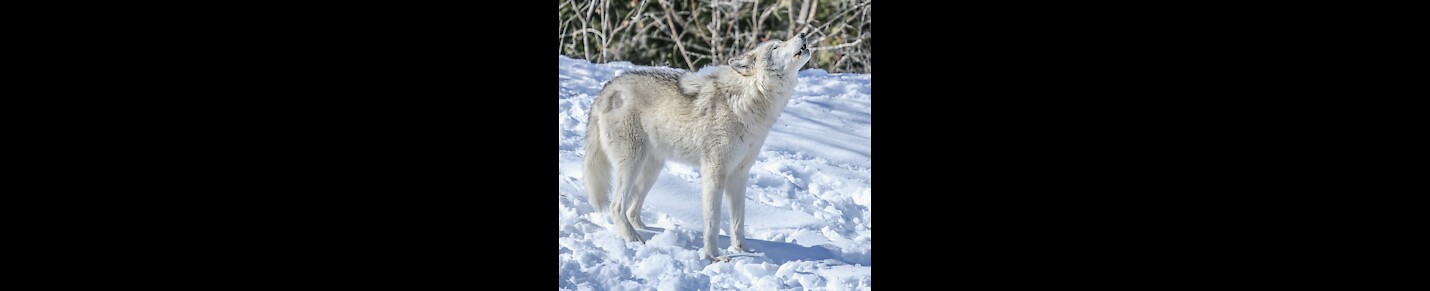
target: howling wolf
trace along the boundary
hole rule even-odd
[[[606,84],[592,104],[585,137],[584,178],[591,202],[599,211],[610,210],[616,230],[626,241],[643,241],[634,229],[645,228],[639,214],[643,201],[667,160],[699,166],[702,182],[702,208],[704,223],[703,257],[724,262],[729,258],[718,256],[716,244],[722,195],[728,198],[731,221],[731,247],[739,251],[746,251],[744,244],[744,205],[748,172],[773,124],[782,112],[798,82],[797,73],[811,58],[805,33],[787,41],[772,40],[729,60],[727,65],[710,67],[691,72],[670,69],[632,71],[615,77]],[[615,199],[607,198],[613,175]]]

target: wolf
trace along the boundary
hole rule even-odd
[[[695,72],[672,69],[653,69],[633,71],[618,75],[604,85],[591,106],[584,143],[584,179],[590,202],[599,212],[609,210],[616,230],[624,240],[645,242],[636,232],[637,228],[646,229],[639,215],[642,203],[667,160],[697,166],[701,175],[701,205],[704,227],[704,243],[701,253],[707,260],[728,261],[728,257],[719,257],[715,241],[718,236],[721,198],[726,197],[729,202],[731,247],[737,251],[748,251],[744,244],[744,206],[748,173],[775,120],[780,116],[798,83],[797,72],[812,58],[804,32],[787,41],[771,40],[728,60],[726,65],[707,67]],[[607,197],[614,190],[614,200]]]

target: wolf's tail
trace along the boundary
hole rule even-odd
[[[588,125],[584,141],[585,154],[584,161],[584,178],[589,202],[595,207],[597,212],[604,212],[609,206],[610,176],[611,166],[606,155],[601,146],[600,138],[601,134],[597,114],[597,104],[602,100],[598,99],[592,103],[588,121]]]

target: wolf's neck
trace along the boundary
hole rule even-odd
[[[772,125],[775,119],[779,117],[791,96],[794,84],[778,84],[765,82],[780,82],[785,80],[778,78],[759,80],[750,80],[755,83],[745,88],[752,88],[742,94],[738,94],[729,100],[732,109],[742,122],[750,126],[766,127]],[[785,82],[798,82],[793,80]]]

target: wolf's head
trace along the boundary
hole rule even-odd
[[[801,33],[794,38],[787,41],[773,40],[762,43],[752,50],[733,58],[728,61],[728,65],[741,75],[750,76],[760,73],[767,73],[778,76],[791,75],[795,73],[811,59],[811,51],[808,47],[806,33]]]

